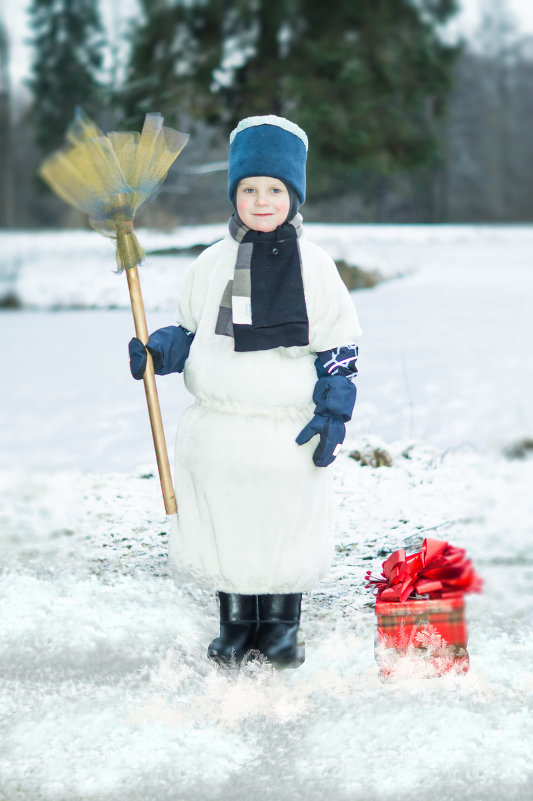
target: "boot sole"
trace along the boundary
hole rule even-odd
[[[255,649],[250,649],[244,653],[237,656],[233,653],[231,657],[220,656],[222,655],[212,654],[208,651],[207,655],[209,659],[221,667],[228,668],[240,668],[243,662],[247,662],[250,658],[254,659],[255,655],[259,655],[259,651]]]
[[[216,655],[212,655],[208,652],[207,656],[212,662],[225,669],[238,669],[247,661],[261,655],[261,652],[256,649],[251,649],[245,654],[238,657],[229,658]],[[299,641],[297,645],[297,650],[295,658],[288,662],[276,662],[268,661],[276,671],[287,669],[296,669],[302,665],[305,661],[305,641]]]

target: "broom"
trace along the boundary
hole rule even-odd
[[[118,272],[126,271],[136,335],[145,345],[148,340],[148,331],[138,271],[138,266],[145,256],[133,228],[133,218],[139,207],[163,183],[170,167],[188,141],[188,135],[163,126],[163,117],[157,113],[147,113],[141,134],[134,132],[113,132],[106,135],[78,108],[73,121],[66,132],[67,144],[44,160],[39,169],[39,174],[56,194],[66,202],[89,215],[90,224],[100,233],[116,240],[116,257]],[[166,514],[177,514],[177,505],[172,482],[152,359],[148,352],[146,371],[143,378],[153,440]]]

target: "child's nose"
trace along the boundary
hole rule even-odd
[[[256,197],[256,204],[259,205],[264,205],[268,204],[268,200],[267,196],[262,194],[258,194]]]

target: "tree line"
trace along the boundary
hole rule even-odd
[[[228,133],[242,116],[273,113],[289,117],[306,129],[310,140],[306,218],[346,222],[411,222],[531,220],[533,212],[529,181],[523,166],[532,155],[530,125],[533,114],[530,86],[533,63],[526,49],[503,53],[502,30],[492,30],[492,47],[477,53],[446,41],[442,30],[458,9],[454,0],[339,0],[331,10],[315,0],[242,0],[229,4],[220,0],[140,0],[141,11],[121,45],[128,58],[120,76],[116,67],[116,42],[110,42],[101,23],[98,0],[32,0],[29,8],[33,48],[30,105],[24,109],[15,109],[7,78],[8,40],[0,30],[0,145],[4,169],[0,223],[5,226],[79,224],[81,219],[54,200],[33,175],[41,156],[60,146],[76,105],[81,105],[105,130],[140,129],[146,111],[161,111],[167,124],[192,133],[191,141],[169,177],[163,195],[145,211],[151,224],[222,220],[228,209],[224,191]]]

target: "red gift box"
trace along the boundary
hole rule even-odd
[[[396,550],[384,563],[381,576],[375,578],[369,570],[366,575],[367,588],[373,588],[377,597],[375,610],[377,619],[376,657],[382,678],[397,675],[440,675],[453,669],[465,673],[469,667],[469,658],[467,650],[467,630],[464,615],[464,592],[481,592],[482,581],[467,558],[464,549],[457,548],[444,541],[425,539],[420,551],[408,556],[403,549]]]
[[[383,678],[405,675],[437,676],[453,670],[457,672],[467,672],[469,668],[469,656],[466,649],[468,636],[464,612],[464,596],[458,596],[449,598],[429,599],[414,599],[403,602],[377,602],[375,608],[377,619],[376,659]]]

